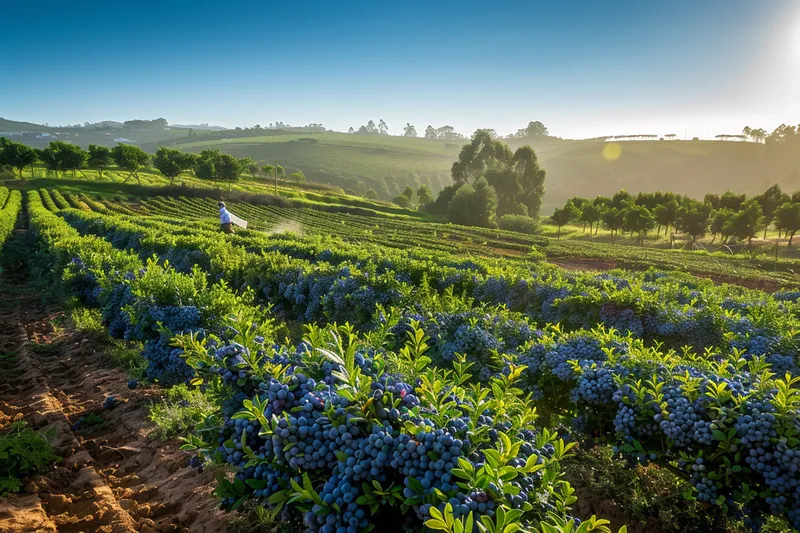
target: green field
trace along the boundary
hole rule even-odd
[[[751,194],[762,191],[774,183],[789,191],[800,188],[800,156],[790,148],[746,142],[664,140],[619,142],[619,156],[610,161],[604,155],[605,142],[544,138],[508,139],[511,149],[527,143],[535,149],[547,176],[543,213],[547,214],[570,197],[608,195],[624,188],[632,193],[665,190],[698,198],[709,192],[718,193],[730,190]],[[385,200],[389,200],[409,185],[428,184],[435,193],[450,182],[450,169],[464,141],[444,141],[383,135],[364,135],[330,132],[285,132],[265,130],[227,130],[219,132],[190,132],[185,129],[117,130],[107,131],[78,128],[55,128],[2,120],[0,129],[47,132],[84,147],[91,143],[109,145],[117,135],[131,138],[152,154],[160,144],[196,152],[209,148],[217,148],[238,157],[249,157],[263,164],[282,164],[291,171],[300,170],[311,180],[330,184],[362,194],[371,187]],[[14,139],[38,147],[44,147],[49,141],[31,134]]]
[[[622,188],[632,193],[665,190],[698,198],[709,192],[721,193],[728,190],[750,193],[760,192],[776,182],[785,190],[800,189],[800,157],[779,148],[768,148],[761,144],[718,141],[627,141],[618,143],[622,151],[617,159],[610,161],[603,156],[605,142],[547,139],[509,140],[512,150],[525,142],[532,145],[547,173],[546,213],[572,196],[610,195]],[[459,151],[459,143],[385,136],[364,136],[334,133],[229,138],[176,144],[192,152],[213,147],[240,157],[249,157],[265,163],[276,162],[301,170],[313,180],[333,183],[346,188],[376,188],[384,180],[391,194],[395,194],[408,184],[413,184],[415,174],[435,191],[449,183],[449,170]]]

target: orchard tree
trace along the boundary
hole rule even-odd
[[[767,228],[774,219],[775,213],[780,205],[790,199],[790,197],[782,192],[780,186],[776,184],[767,189],[764,193],[757,195],[754,199],[758,202],[762,209],[762,212],[765,218],[764,223],[764,233],[763,238],[766,239]]]
[[[404,136],[407,137],[417,137],[417,132],[414,126],[409,123],[407,123],[404,129]]]
[[[551,215],[551,220],[558,228],[557,238],[560,238],[561,228],[564,226],[577,219],[580,215],[578,208],[573,204],[568,202],[563,208],[559,209],[560,208],[555,209],[553,215]]]
[[[62,172],[71,170],[74,178],[75,172],[85,166],[89,156],[89,154],[80,147],[63,141],[53,141],[42,152],[40,156],[48,169]]]
[[[621,230],[624,224],[624,217],[625,211],[614,207],[610,207],[603,211],[601,217],[603,223],[611,232],[611,243],[613,244],[615,235]]]
[[[740,210],[728,221],[726,233],[739,239],[748,241],[748,246],[752,249],[752,240],[763,227],[765,220],[761,206],[755,199],[743,203]]]
[[[676,214],[675,227],[684,233],[692,237],[692,243],[695,244],[697,237],[705,234],[708,228],[711,209],[709,205],[699,202],[693,201],[687,203],[679,208]]]
[[[721,235],[722,243],[726,245],[727,239],[727,234],[726,229],[730,227],[729,222],[730,220],[735,214],[731,209],[719,209],[714,212],[712,218],[711,216],[710,230],[712,234],[712,244],[716,239],[717,234]]]
[[[659,227],[657,234],[660,234],[660,229],[663,225],[665,229],[665,235],[669,234],[669,228],[675,224],[676,219],[679,207],[677,201],[672,199],[665,204],[656,206],[653,210],[653,215]]]
[[[643,206],[631,205],[625,211],[623,222],[623,229],[629,232],[639,234],[639,244],[643,245],[644,238],[647,232],[651,230],[655,224],[653,217],[649,210]]]
[[[775,218],[776,227],[780,230],[790,235],[789,236],[788,246],[791,247],[794,234],[800,229],[800,202],[789,202],[782,204],[776,211]]]
[[[112,155],[118,167],[129,172],[128,176],[124,179],[123,183],[126,183],[132,177],[136,179],[138,183],[142,183],[138,175],[138,170],[149,162],[150,156],[139,147],[127,144],[119,144],[112,149]]]
[[[586,225],[588,222],[589,226],[589,232],[591,237],[593,226],[600,221],[601,215],[600,209],[592,203],[586,203],[581,210],[580,219],[584,224],[583,230],[585,234]]]
[[[180,158],[181,152],[176,149],[167,148],[162,146],[157,151],[153,159],[153,166],[172,182],[182,171],[183,169],[180,164]]]
[[[88,155],[89,153],[87,164],[88,167],[97,171],[99,176],[102,177],[105,170],[113,164],[113,159],[111,149],[104,146],[90,144],[88,147]]]
[[[0,138],[0,166],[5,165],[18,169],[20,179],[23,178],[23,169],[28,166],[31,166],[31,173],[33,177],[33,166],[38,159],[37,152],[32,148],[24,144],[11,141],[5,138]]]
[[[746,199],[746,194],[736,194],[731,191],[727,191],[720,196],[719,205],[719,209],[729,209],[735,212],[739,211]]]
[[[630,193],[629,193],[623,189],[613,195],[612,200],[612,207],[619,209],[625,209],[629,204],[633,203],[633,198]]]
[[[720,209],[720,196],[712,193],[707,193],[704,198],[704,203],[708,204],[715,210]]]

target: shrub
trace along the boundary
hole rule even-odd
[[[498,224],[501,229],[529,234],[534,234],[539,232],[539,224],[537,220],[531,217],[520,215],[509,215],[504,215],[498,219]]]

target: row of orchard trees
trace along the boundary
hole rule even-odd
[[[762,193],[750,197],[729,191],[721,195],[707,194],[702,201],[668,192],[640,193],[634,196],[623,190],[610,197],[601,196],[591,199],[576,197],[569,199],[563,207],[556,209],[550,220],[560,229],[571,222],[581,224],[596,234],[601,224],[611,232],[612,239],[621,232],[639,236],[639,241],[642,245],[645,235],[655,229],[659,235],[663,229],[666,235],[671,230],[680,232],[691,237],[693,244],[697,238],[711,233],[713,243],[719,235],[726,245],[731,238],[750,243],[762,230],[765,240],[768,226],[773,225],[779,232],[779,237],[784,234],[789,237],[789,247],[795,234],[800,228],[800,190],[790,196],[782,191],[778,185],[773,185]]]
[[[200,179],[231,182],[236,181],[247,171],[255,176],[264,174],[277,177],[286,174],[281,165],[258,165],[250,158],[239,159],[216,150],[204,150],[198,154],[162,147],[152,156],[137,146],[126,144],[119,144],[112,148],[90,144],[87,151],[80,146],[63,141],[53,141],[46,148],[38,149],[0,137],[0,167],[14,168],[22,179],[24,169],[30,168],[33,176],[35,166],[41,164],[49,171],[65,173],[70,171],[73,177],[85,169],[96,170],[101,177],[106,170],[113,167],[128,172],[125,182],[132,178],[139,180],[138,172],[152,164],[153,168],[172,181],[183,172],[191,172]],[[306,181],[302,173],[296,172],[289,177],[297,181]]]

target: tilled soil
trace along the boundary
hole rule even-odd
[[[0,277],[0,366],[0,432],[14,420],[25,419],[32,427],[51,432],[56,453],[63,458],[50,472],[26,479],[23,492],[0,499],[0,533],[45,532],[72,533],[95,533],[225,532],[226,518],[213,494],[214,471],[201,472],[188,466],[189,453],[180,450],[178,441],[164,442],[149,438],[148,404],[159,396],[156,388],[127,389],[128,377],[120,370],[110,367],[102,351],[79,333],[51,326],[53,315],[42,308],[38,296],[26,290],[25,283]],[[77,419],[90,414],[101,416],[103,423],[89,430],[71,429]],[[111,394],[123,402],[113,410],[105,410],[102,403]]]

